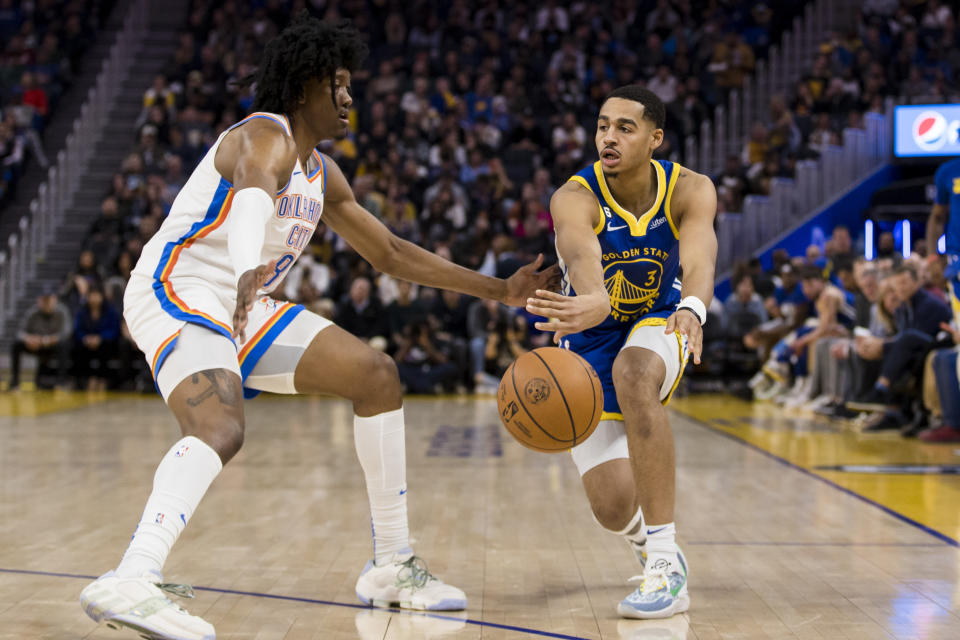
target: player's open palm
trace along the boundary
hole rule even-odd
[[[561,274],[558,265],[553,265],[538,272],[543,263],[543,254],[538,254],[537,258],[532,262],[522,267],[506,280],[507,286],[507,292],[504,302],[509,305],[518,307],[524,305],[528,298],[532,297],[539,290],[555,290],[559,288]]]
[[[252,309],[257,297],[258,292],[275,274],[277,260],[273,260],[267,264],[261,265],[242,274],[238,282],[237,293],[237,301],[233,319],[233,338],[239,337],[242,342],[246,342],[245,329],[247,322],[247,313]]]
[[[664,334],[670,334],[676,331],[687,338],[687,349],[693,355],[694,363],[699,365],[701,361],[701,356],[703,340],[702,327],[696,316],[688,310],[682,309],[678,309],[668,318]]]
[[[536,290],[536,297],[527,300],[526,309],[531,313],[553,319],[551,322],[536,322],[535,327],[541,331],[554,331],[554,342],[558,344],[564,336],[580,332],[597,325],[604,321],[610,312],[609,296],[605,292],[594,294],[567,296],[545,290]]]

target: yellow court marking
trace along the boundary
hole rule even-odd
[[[731,435],[936,531],[956,541],[960,539],[960,475],[869,473],[852,473],[818,469],[823,466],[858,464],[869,465],[900,464],[931,465],[960,464],[960,445],[930,444],[901,437],[896,431],[885,434],[862,434],[806,412],[787,410],[771,404],[748,402],[722,394],[706,394],[674,399],[671,408],[712,428]]]
[[[57,391],[17,391],[0,393],[0,417],[33,417],[100,404],[123,396],[105,392]]]

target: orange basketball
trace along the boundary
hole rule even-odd
[[[603,407],[602,385],[597,374],[588,362],[571,351],[554,347],[543,347],[522,355],[507,369],[500,383],[498,393],[498,408],[505,427],[520,443],[534,450],[545,452],[563,451],[583,442],[597,426]]]

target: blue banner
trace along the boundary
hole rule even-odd
[[[915,105],[894,107],[894,153],[896,157],[931,157],[960,155],[960,103],[947,105]]]

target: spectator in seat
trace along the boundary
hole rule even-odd
[[[123,295],[128,281],[135,263],[132,255],[127,251],[122,251],[116,259],[113,272],[104,282],[104,292],[109,303],[115,307],[118,312],[122,314],[123,308]]]
[[[126,230],[126,225],[120,214],[118,201],[116,197],[108,194],[101,203],[101,215],[91,226],[84,244],[85,248],[89,249],[94,255],[99,255],[106,264],[112,262],[115,257],[115,253],[120,245]]]
[[[950,322],[951,312],[947,305],[922,289],[917,271],[913,265],[903,264],[895,270],[892,280],[898,297],[901,302],[895,313],[895,322],[898,332],[895,336],[884,341],[881,346],[882,360],[880,374],[873,388],[866,396],[847,404],[851,408],[857,410],[883,411],[894,403],[894,385],[902,382],[916,372],[933,346],[942,324]],[[886,428],[898,428],[900,424],[891,424],[888,420]]]
[[[836,269],[835,265],[842,263],[852,263],[855,259],[852,249],[852,238],[848,227],[844,225],[837,225],[833,230],[829,239],[825,245],[825,256],[827,260],[827,270],[829,274]]]
[[[69,338],[72,328],[69,312],[63,304],[59,302],[56,294],[53,290],[43,291],[35,306],[27,315],[11,348],[11,371],[10,390],[19,388],[21,359],[23,353],[31,353],[37,357],[37,388],[48,386],[40,381],[40,371],[52,360],[56,359],[57,369],[55,382],[57,386],[64,384],[70,349]]]
[[[363,275],[352,280],[347,296],[342,299],[336,310],[335,321],[338,326],[346,327],[356,336],[367,340],[370,344],[379,346],[381,351],[386,347],[385,337],[387,329],[382,306],[379,299],[371,294],[372,285],[369,279]]]
[[[48,97],[45,90],[37,84],[33,72],[25,71],[21,77],[22,104],[31,106],[33,109],[37,118],[41,121],[47,116],[49,108]]]
[[[436,339],[448,345],[447,350],[452,360],[458,367],[457,377],[464,388],[473,388],[474,384],[470,369],[468,339],[468,317],[471,299],[457,292],[442,289],[431,304],[428,319]]]
[[[821,338],[847,335],[855,320],[853,296],[828,283],[819,267],[808,265],[801,274],[803,295],[810,301],[810,316],[801,327],[792,332],[774,346],[770,358],[760,373],[766,376],[768,383],[759,374],[750,382],[757,399],[770,399],[783,395],[791,378],[795,382],[793,398],[798,401],[808,400],[807,376],[808,372],[808,348]]]
[[[522,118],[510,133],[509,140],[509,147],[516,149],[524,149],[536,152],[541,152],[547,145],[547,139],[535,117],[533,110],[528,108],[523,113]]]
[[[85,385],[88,390],[104,390],[107,384],[108,366],[109,359],[116,356],[120,328],[120,316],[112,306],[108,304],[100,288],[94,287],[88,291],[85,301],[76,314],[74,324],[74,335],[75,339],[73,357],[76,376],[81,386]]]
[[[471,369],[476,390],[480,392],[495,393],[499,380],[496,364],[500,350],[504,345],[507,331],[512,325],[510,310],[496,301],[484,299],[475,301],[471,306],[468,313],[468,331]],[[493,357],[488,359],[488,353],[492,353]],[[493,333],[496,337],[490,338]]]
[[[83,250],[79,256],[77,267],[67,278],[60,295],[69,308],[77,308],[82,304],[91,288],[100,288],[102,281],[102,273],[97,261],[96,256],[92,250]]]
[[[155,75],[152,84],[145,92],[143,98],[143,106],[145,110],[155,106],[159,106],[172,113],[175,112],[176,100],[176,94],[169,86],[165,75],[163,73]]]
[[[765,271],[759,258],[753,257],[747,263],[747,272],[752,278],[754,289],[761,298],[765,298],[774,294],[776,288],[776,284],[772,276]]]
[[[807,408],[835,417],[846,417],[844,402],[860,390],[854,388],[854,383],[868,378],[871,383],[877,374],[875,368],[860,358],[855,349],[856,345],[873,336],[881,339],[893,333],[893,312],[899,304],[891,281],[887,280],[882,288],[875,268],[872,263],[862,260],[853,267],[857,290],[854,296],[855,327],[869,328],[871,336],[851,338],[847,337],[834,337],[821,340],[816,343],[813,360],[810,395],[815,398]],[[883,314],[884,321],[872,321],[874,314],[879,312]]]
[[[713,56],[708,67],[709,71],[715,74],[715,82],[717,87],[726,92],[732,89],[740,89],[743,85],[744,77],[753,71],[755,60],[753,51],[743,40],[742,36],[738,33],[732,31],[725,34],[724,40],[716,45]]]
[[[724,304],[728,336],[739,341],[751,330],[768,319],[762,297],[754,290],[753,277],[749,274],[743,274],[734,285],[734,291],[727,299]]]
[[[769,320],[744,335],[743,344],[748,348],[757,350],[762,360],[766,360],[772,347],[781,339],[801,326],[809,315],[810,305],[803,293],[797,268],[788,261],[780,267],[780,284],[774,288],[773,295],[764,299],[764,304]]]
[[[425,320],[405,326],[402,332],[397,338],[397,350],[394,357],[397,363],[400,378],[408,392],[426,394],[437,393],[442,390],[453,391],[458,380],[457,367],[451,360],[441,344],[431,333],[430,328]]]
[[[575,113],[571,111],[564,114],[560,125],[554,128],[552,136],[552,147],[556,158],[555,163],[557,171],[569,173],[578,170],[575,168],[582,164],[584,148],[587,141],[587,135],[585,130],[577,121]]]
[[[656,75],[649,81],[647,88],[654,92],[665,104],[669,104],[675,100],[677,96],[677,87],[678,83],[677,78],[672,75],[669,66],[665,64],[662,64],[657,67]]]
[[[723,171],[717,175],[714,181],[719,191],[724,190],[729,193],[731,200],[733,211],[740,211],[742,205],[743,199],[747,192],[748,186],[746,175],[739,157],[733,154],[729,154],[726,159]]]
[[[399,347],[406,327],[421,325],[426,321],[427,312],[425,306],[417,297],[417,289],[413,283],[403,280],[396,280],[397,297],[386,306],[385,313],[389,336],[393,347]]]

